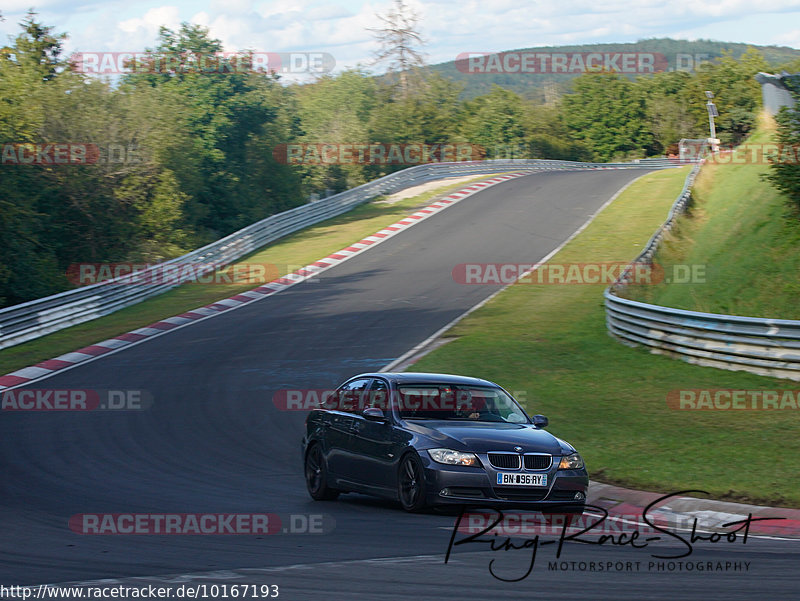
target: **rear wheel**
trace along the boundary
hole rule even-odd
[[[315,444],[307,451],[305,462],[305,475],[308,492],[313,499],[318,500],[335,500],[338,496],[340,492],[327,486],[327,470],[321,448],[319,444]]]
[[[417,455],[412,453],[407,455],[401,460],[398,477],[398,496],[403,509],[410,512],[414,512],[422,510],[426,505],[426,492],[423,467],[420,460]]]

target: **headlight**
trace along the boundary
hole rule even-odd
[[[481,465],[476,455],[472,453],[458,451],[447,449],[432,449],[427,452],[435,462],[450,465],[459,465],[480,467]]]
[[[580,469],[584,467],[584,463],[581,457],[578,453],[574,453],[567,456],[563,456],[560,461],[558,469]]]

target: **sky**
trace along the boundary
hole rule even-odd
[[[705,39],[800,48],[800,0],[772,0],[769,4],[743,0],[722,0],[713,2],[677,0],[662,2],[646,0],[577,0],[525,2],[506,0],[480,1],[476,0],[406,0],[419,15],[427,62],[432,64],[452,60],[462,53],[489,52],[548,45],[620,42],[633,42],[645,38]],[[65,45],[67,53],[138,52],[155,45],[160,25],[175,29],[184,21],[206,26],[228,51],[250,49],[262,52],[328,53],[335,62],[335,71],[360,65],[378,73],[382,70],[371,63],[377,44],[369,28],[379,26],[378,14],[386,14],[392,5],[391,0],[344,0],[334,3],[317,0],[281,0],[273,1],[225,0],[162,1],[156,0],[42,0],[33,6],[42,22],[70,35]],[[0,11],[5,19],[0,25],[3,41],[16,34],[32,0],[2,0]]]

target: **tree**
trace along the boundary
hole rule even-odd
[[[669,146],[677,143],[682,138],[693,138],[707,136],[707,126],[698,123],[692,103],[698,102],[689,96],[686,91],[692,76],[686,71],[661,72],[648,78],[642,78],[636,83],[641,87],[646,98],[648,128],[652,133],[658,153],[664,153]]]
[[[525,121],[526,137],[525,146],[527,153],[526,158],[535,158],[580,161],[591,161],[592,155],[588,148],[582,143],[573,139],[565,122],[563,113],[558,105],[542,104],[531,104],[528,108]]]
[[[760,84],[753,78],[757,73],[769,69],[760,51],[754,48],[749,48],[738,60],[727,54],[714,63],[705,63],[700,66],[695,76],[688,81],[684,94],[688,101],[688,107],[694,118],[696,130],[708,131],[708,117],[705,105],[705,90],[712,91],[715,95],[714,101],[717,106],[720,116],[716,121],[718,138],[726,145],[739,144],[750,132],[754,127],[762,101]]]
[[[771,162],[770,173],[767,177],[774,186],[786,195],[796,215],[800,216],[800,161],[798,156],[800,149],[800,76],[784,78],[796,102],[793,108],[783,107],[776,116],[776,121],[778,125],[777,134],[778,141],[784,150],[791,150],[791,155],[787,152],[781,153]],[[790,160],[786,160],[786,156],[791,156]],[[785,154],[782,161],[781,154]]]
[[[0,166],[0,303],[19,303],[70,287],[65,274],[70,264],[89,262],[156,261],[170,258],[278,211],[297,206],[303,199],[299,176],[271,156],[274,145],[298,135],[292,92],[278,84],[275,77],[246,68],[206,73],[191,68],[148,69],[125,78],[117,89],[75,70],[61,58],[63,34],[56,35],[30,12],[17,39],[0,51],[0,143],[9,144],[84,143],[100,152],[95,163],[78,165],[26,164]],[[162,30],[162,45],[146,58],[185,56],[184,50],[213,53],[222,47],[201,28],[185,25],[178,33]]]
[[[63,33],[57,35],[53,35],[54,26],[45,26],[36,21],[36,12],[30,9],[21,25],[24,31],[16,39],[15,44],[11,52],[16,63],[37,73],[45,82],[55,77],[57,68],[65,66],[60,57],[63,50],[62,45],[67,36]]]
[[[1,165],[2,175],[0,179],[0,256],[0,303],[13,303],[44,295],[65,284],[59,278],[53,239],[46,235],[52,218],[42,210],[41,201],[51,189],[44,170],[35,166],[15,165]],[[46,106],[54,84],[53,80],[59,68],[60,45],[65,36],[54,36],[51,28],[44,27],[35,20],[35,13],[30,11],[21,25],[23,30],[10,45],[0,48],[0,142],[7,144],[35,143],[41,141],[41,131],[47,120]]]
[[[373,142],[404,144],[424,144],[429,145],[462,143],[468,141],[460,130],[460,124],[464,118],[462,104],[457,100],[462,86],[437,75],[429,79],[426,86],[416,89],[405,98],[394,96],[390,87],[384,85],[378,88],[378,103],[369,122],[370,138]],[[400,165],[388,168],[379,164],[368,168],[369,177],[378,177],[388,172],[407,167],[409,165]]]
[[[368,130],[370,117],[378,101],[376,97],[377,82],[361,69],[349,69],[336,76],[327,75],[312,84],[297,86],[294,91],[298,106],[298,119],[303,132],[298,142],[310,144],[328,143],[337,144],[363,144],[371,141]],[[309,189],[316,193],[323,193],[328,190],[339,192],[366,182],[365,165],[352,164],[348,165],[304,165],[299,168]]]
[[[518,153],[526,146],[526,131],[524,125],[526,110],[522,99],[515,93],[495,85],[488,94],[477,98],[466,105],[469,116],[464,125],[463,130],[469,141],[486,149],[487,158],[507,158],[510,152]]]
[[[380,44],[380,48],[375,55],[375,63],[387,62],[387,74],[399,77],[400,98],[407,98],[413,88],[421,84],[421,77],[419,69],[424,66],[424,55],[418,47],[424,44],[423,38],[416,28],[420,19],[419,15],[402,0],[395,0],[394,7],[385,15],[377,15],[384,26],[377,28],[369,28],[374,34]]]
[[[653,146],[653,137],[646,124],[647,116],[645,97],[636,84],[614,73],[585,73],[574,80],[574,92],[563,97],[562,104],[564,120],[573,138],[583,143],[591,149],[595,159],[600,161],[621,160],[629,157],[646,155]]]
[[[175,174],[180,190],[186,195],[184,226],[198,235],[193,242],[198,244],[210,241],[275,212],[276,208],[289,208],[299,202],[298,181],[289,167],[277,163],[272,157],[271,148],[292,136],[290,129],[275,130],[274,124],[286,124],[281,115],[291,94],[278,85],[277,76],[253,72],[247,53],[227,58],[221,57],[221,41],[209,37],[207,28],[185,23],[176,32],[162,26],[157,47],[151,50],[139,66],[124,77],[122,92],[145,101],[155,112],[150,116],[135,108],[137,119],[157,137],[152,147],[159,164]],[[268,173],[276,184],[258,188],[253,186],[253,181],[268,182],[263,173]],[[201,60],[212,66],[207,69],[200,68]],[[284,185],[289,179],[295,186]]]

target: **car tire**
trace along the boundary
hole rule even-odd
[[[425,508],[427,504],[427,493],[425,482],[424,470],[420,458],[414,453],[409,453],[402,458],[399,466],[397,483],[398,489],[398,498],[403,509],[409,512],[418,512]]]
[[[340,492],[328,486],[327,481],[327,469],[320,444],[315,444],[306,452],[305,465],[305,476],[307,488],[310,495],[314,500],[322,501],[325,500],[334,500],[339,496]]]

